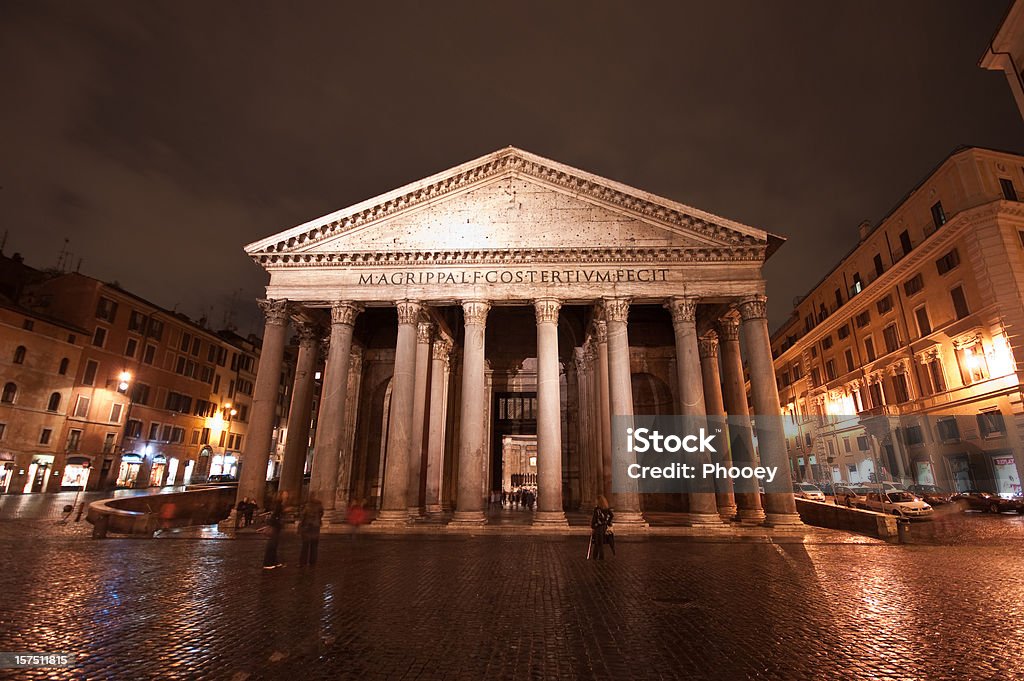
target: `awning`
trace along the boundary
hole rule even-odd
[[[90,466],[92,462],[90,457],[82,456],[69,456],[66,461],[66,465],[73,465]]]
[[[121,457],[121,462],[131,464],[142,464],[142,457],[137,454],[126,454]]]
[[[0,461],[15,461],[15,457],[13,453],[9,452],[0,452]]]
[[[37,454],[33,456],[33,464],[52,464],[54,461],[54,455]]]

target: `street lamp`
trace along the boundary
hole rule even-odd
[[[118,391],[128,396],[129,400],[128,407],[125,414],[125,418],[120,445],[120,452],[122,460],[125,452],[125,442],[129,434],[130,418],[134,401],[133,397],[129,391],[132,378],[132,373],[124,369],[118,376]],[[100,482],[104,485],[104,480]]]
[[[233,417],[237,414],[237,410],[233,408],[231,402],[223,404],[223,410],[226,422],[226,430],[224,451],[222,469],[222,474],[230,474],[227,468],[229,463],[227,462],[229,449],[231,442],[231,424]]]

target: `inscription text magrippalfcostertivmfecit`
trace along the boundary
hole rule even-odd
[[[537,270],[533,269],[510,269],[439,271],[402,271],[386,273],[368,273],[359,275],[359,285],[384,286],[483,284],[562,284],[566,285],[591,283],[654,282],[668,281],[668,269],[657,268],[594,270],[568,269]]]

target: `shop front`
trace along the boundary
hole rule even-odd
[[[1021,496],[1022,492],[1022,487],[1014,456],[1009,450],[990,455],[994,473],[995,493],[1005,497]]]
[[[158,454],[153,457],[153,461],[150,473],[149,482],[148,486],[153,487],[157,487],[162,486],[167,467],[166,457],[162,454]]]
[[[54,455],[34,455],[32,462],[27,471],[26,480],[23,493],[36,493],[43,492],[46,488],[53,470]]]
[[[235,454],[230,451],[222,455],[218,454],[214,455],[211,460],[210,476],[217,475],[228,475],[237,477],[238,469],[238,460]]]
[[[165,478],[165,485],[174,485],[177,477],[179,462],[178,458],[173,457],[168,461],[167,468],[167,472]]]
[[[15,458],[13,454],[9,452],[0,452],[0,494],[5,494],[9,492],[11,483],[16,473],[15,466]]]
[[[947,460],[953,491],[960,492],[966,492],[975,488],[971,473],[969,456],[966,454],[955,454],[947,457]]]
[[[937,485],[933,466],[930,460],[926,459],[919,459],[914,462],[914,478],[919,485]]]
[[[82,491],[86,489],[89,477],[92,469],[91,465],[92,463],[90,457],[80,456],[72,456],[67,459],[60,487],[61,491]]]
[[[126,454],[122,456],[116,486],[126,488],[133,488],[137,486],[137,480],[141,466],[143,462],[142,457],[137,454]]]
[[[182,481],[182,485],[187,485],[191,484],[193,475],[195,468],[195,462],[189,459],[184,466],[184,471]]]

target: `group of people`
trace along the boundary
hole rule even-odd
[[[236,507],[235,530],[242,526],[247,527],[252,526],[254,514],[258,507],[254,499],[247,497],[237,503]]]
[[[510,491],[492,492],[492,503],[496,506],[500,503],[501,508],[520,508],[533,510],[537,502],[537,495],[536,491],[528,487],[521,487]]]
[[[315,565],[317,561],[321,528],[323,522],[324,508],[315,493],[310,493],[305,503],[297,511],[297,522],[301,545],[298,565],[302,567]],[[265,549],[263,564],[265,570],[274,569],[283,565],[279,560],[278,553],[281,533],[285,524],[285,517],[289,507],[288,492],[281,492],[271,504],[267,525],[269,540]],[[355,531],[368,520],[368,514],[361,500],[355,500],[349,505],[346,515],[346,521],[352,528],[355,539]]]

